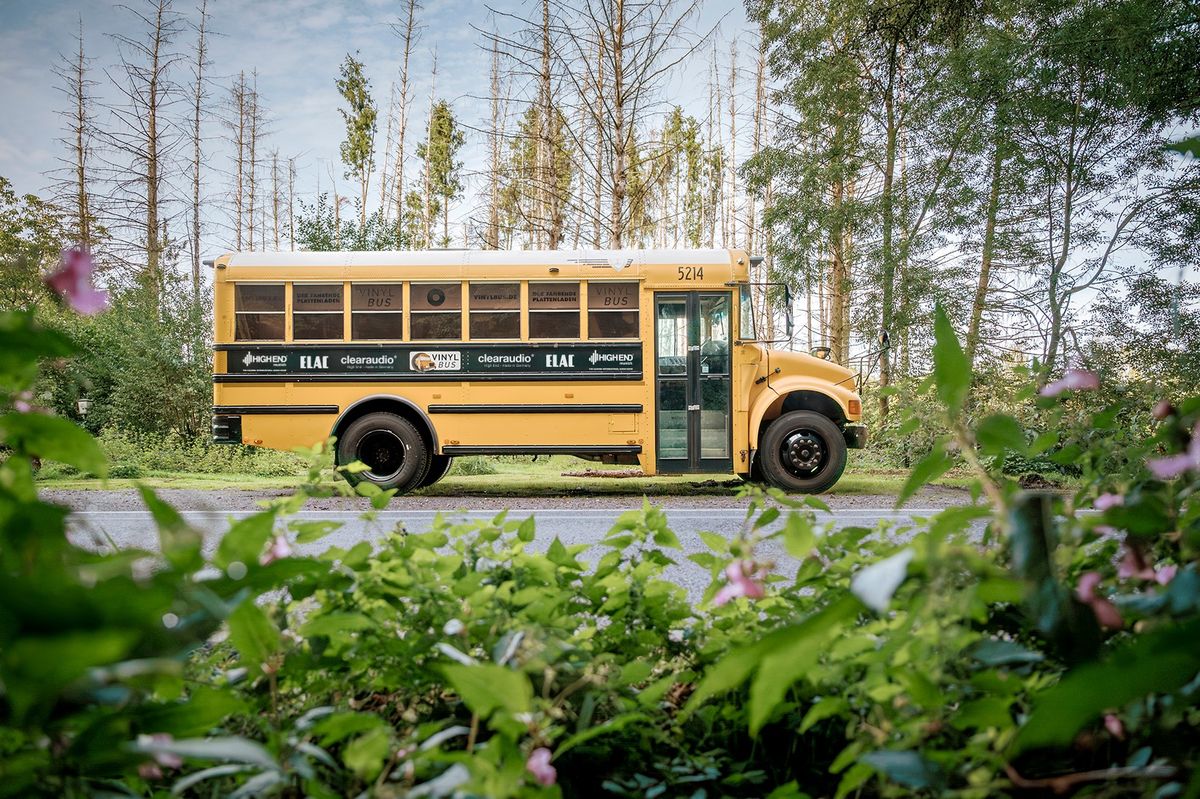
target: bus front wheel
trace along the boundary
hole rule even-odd
[[[371,413],[351,423],[339,440],[337,446],[338,464],[343,465],[358,461],[367,466],[367,470],[345,475],[351,483],[370,482],[385,490],[397,489],[399,493],[406,493],[421,484],[430,468],[430,454],[423,438],[413,425],[403,418],[391,413]]]
[[[826,416],[810,411],[793,411],[780,416],[767,427],[757,455],[763,474],[769,482],[786,491],[797,493],[821,493],[833,486],[843,473],[847,460],[846,443],[838,426]]]

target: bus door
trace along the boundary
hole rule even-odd
[[[655,363],[657,471],[667,473],[729,473],[732,469],[730,347],[731,295],[727,292],[659,292],[655,295]]]

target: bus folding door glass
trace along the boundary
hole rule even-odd
[[[700,457],[706,459],[723,459],[729,457],[730,433],[729,379],[700,379],[701,394],[700,411]]]
[[[282,341],[285,336],[285,292],[283,284],[264,284],[240,283],[235,285],[235,341]]]
[[[462,303],[461,283],[434,283],[412,284],[410,290],[410,339],[415,340],[460,340],[462,335],[461,323]]]
[[[351,290],[352,338],[356,340],[398,340],[402,339],[403,315],[402,284],[397,283],[389,284],[353,284]]]
[[[343,286],[340,282],[331,284],[293,284],[293,340],[340,340],[344,339],[343,296]]]
[[[579,317],[580,300],[578,283],[540,282],[530,282],[529,287],[530,294],[529,307],[529,335],[531,339],[578,339],[580,330]]]
[[[471,283],[469,287],[470,293],[470,311],[469,330],[471,339],[520,339],[520,283]]]
[[[687,351],[688,337],[685,301],[669,302],[659,300],[657,328],[658,375],[685,375],[687,368]]]
[[[700,300],[700,338],[701,374],[729,374],[729,348],[730,298],[726,295],[720,296],[703,296]]]
[[[588,335],[590,339],[604,339],[637,338],[639,334],[638,327],[638,313],[639,301],[638,282],[593,281],[588,283]]]
[[[686,380],[662,380],[657,383],[658,443],[658,455],[660,459],[679,459],[686,460],[688,456],[688,430],[687,385]]]

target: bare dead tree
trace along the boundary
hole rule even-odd
[[[262,132],[262,111],[257,86],[257,69],[252,74],[252,81],[247,98],[245,182],[248,227],[247,236],[248,249],[255,251],[255,228],[256,224],[255,211],[258,194],[257,180],[259,169],[259,144]],[[265,238],[264,233],[260,228],[260,238]]]
[[[392,26],[393,32],[401,39],[401,61],[398,86],[398,97],[395,107],[395,145],[393,159],[393,173],[391,191],[392,206],[397,220],[402,219],[404,210],[406,136],[408,125],[408,116],[411,98],[411,83],[409,71],[410,56],[413,47],[418,41],[420,28],[416,24],[417,13],[422,7],[416,0],[405,0],[404,12],[400,21]],[[388,142],[384,145],[390,147],[392,143]],[[389,118],[389,128],[393,124]]]
[[[484,237],[484,246],[488,249],[497,249],[499,245],[500,209],[500,194],[504,130],[502,126],[501,95],[502,90],[500,49],[497,42],[493,41],[492,46],[490,119],[491,125],[488,132],[489,150],[488,191],[488,219]]]
[[[127,252],[132,255],[144,287],[158,294],[162,284],[171,188],[167,178],[181,140],[179,128],[172,123],[172,111],[183,95],[173,79],[174,68],[182,57],[173,47],[183,28],[183,18],[174,10],[172,0],[146,0],[142,7],[120,6],[135,18],[141,32],[135,35],[114,34],[120,62],[108,75],[116,98],[108,107],[111,123],[103,132],[107,155],[104,167],[113,189],[109,212],[112,216],[112,230],[119,231]]]
[[[232,116],[226,123],[229,129],[234,161],[234,180],[233,193],[235,248],[240,251],[243,247],[245,195],[244,182],[246,168],[248,103],[248,91],[244,72],[239,72],[238,77],[231,87],[229,99],[229,110]]]
[[[191,132],[192,158],[191,162],[190,243],[191,273],[194,304],[199,305],[201,288],[201,186],[203,157],[203,126],[208,100],[208,79],[205,71],[211,66],[207,46],[208,0],[201,0],[195,27],[197,37],[192,60],[193,79],[191,97]]]
[[[271,178],[272,182],[271,207],[274,249],[278,252],[281,243],[280,228],[281,207],[283,202],[280,183],[280,165],[278,148],[271,151]]]
[[[294,213],[296,169],[295,158],[288,158],[288,194],[287,207],[288,233],[290,249],[295,251],[295,217]]]
[[[54,179],[52,190],[55,202],[67,211],[72,238],[81,247],[89,251],[94,248],[96,235],[91,183],[92,177],[91,152],[94,130],[92,90],[98,83],[88,77],[91,60],[85,56],[83,25],[79,17],[75,52],[69,56],[60,56],[60,62],[52,68],[59,82],[56,88],[66,97],[67,105],[59,113],[64,121],[64,135],[58,140],[67,152],[58,159],[61,165],[50,174]]]

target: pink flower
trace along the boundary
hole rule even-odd
[[[1094,390],[1099,388],[1099,379],[1095,373],[1080,369],[1067,369],[1062,379],[1050,383],[1042,388],[1039,394],[1046,397],[1054,397],[1068,391]]]
[[[1162,421],[1175,412],[1175,408],[1169,400],[1160,400],[1154,407],[1152,411],[1152,415],[1155,420]]]
[[[1154,580],[1159,584],[1165,586],[1173,580],[1177,573],[1178,567],[1172,564],[1157,567],[1154,573]]]
[[[750,574],[746,574],[746,564],[753,569],[754,563],[734,560],[726,569],[725,573],[729,583],[720,590],[714,598],[714,605],[720,606],[740,596],[755,599],[765,597],[765,591],[760,581],[763,577],[762,569]]]
[[[29,413],[34,409],[32,404],[33,396],[32,391],[24,391],[17,394],[13,401],[13,406],[16,411],[23,413]]]
[[[1190,443],[1186,452],[1160,458],[1148,459],[1147,466],[1157,479],[1164,480],[1173,479],[1190,470],[1200,470],[1200,422],[1193,430]]]
[[[1137,550],[1129,546],[1127,541],[1123,555],[1118,567],[1118,577],[1122,579],[1136,578],[1141,579],[1154,579],[1155,573],[1146,563],[1141,553]]]
[[[148,761],[141,763],[138,767],[138,776],[145,781],[161,780],[164,776],[163,772],[159,766],[152,761]]]
[[[1097,595],[1096,590],[1103,577],[1097,572],[1088,572],[1081,576],[1077,588],[1077,595],[1079,599],[1090,607],[1101,627],[1112,629],[1122,629],[1123,621],[1116,607],[1106,599]]]
[[[63,251],[61,255],[60,268],[46,279],[46,284],[60,295],[64,297],[71,308],[80,313],[90,315],[105,310],[108,302],[107,294],[94,288],[92,281],[93,262],[90,254],[81,248],[75,247]]]
[[[1104,725],[1107,731],[1115,738],[1119,740],[1124,740],[1125,736],[1125,730],[1122,722],[1115,714],[1106,714],[1104,718]]]
[[[286,536],[280,534],[276,534],[268,550],[260,558],[260,565],[266,566],[280,559],[291,556],[292,550]]]
[[[526,763],[526,769],[532,773],[537,782],[544,786],[551,786],[556,784],[557,771],[551,764],[552,754],[550,750],[544,747],[538,747],[531,752]]]
[[[1103,493],[1096,498],[1094,505],[1095,509],[1102,511],[1106,510],[1110,508],[1124,505],[1124,499],[1123,495],[1112,493]]]

